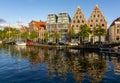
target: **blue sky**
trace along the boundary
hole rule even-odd
[[[1,20],[5,20],[8,23],[12,24],[16,23],[19,19],[21,20],[23,24],[27,24],[28,23],[32,20],[37,20],[37,21],[41,20],[46,21],[47,17],[47,16],[49,13],[53,13],[57,14],[64,11],[64,12],[68,12],[71,18],[72,18],[76,10],[77,6],[80,6],[85,17],[88,19],[92,12],[96,4],[98,4],[99,7],[106,19],[108,23],[108,27],[112,22],[112,21],[119,17],[120,17],[120,0],[0,0],[0,18]]]

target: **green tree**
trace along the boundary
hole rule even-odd
[[[71,40],[75,35],[75,32],[74,27],[71,27],[67,35],[67,38],[70,42]]]
[[[80,42],[84,40],[85,38],[89,37],[90,32],[91,34],[91,29],[85,24],[80,26],[80,30],[78,34],[79,38],[80,36],[81,41]]]
[[[58,43],[58,40],[60,36],[58,32],[56,32],[55,31],[54,36],[56,43]]]
[[[4,39],[6,34],[3,30],[0,30],[0,39]]]
[[[45,42],[46,42],[50,39],[49,38],[48,32],[45,32],[44,37]]]
[[[16,36],[20,31],[18,29],[11,27],[4,27],[4,30],[2,30],[1,35],[2,38],[12,38],[12,39],[16,37]]]
[[[98,36],[99,38],[99,42],[101,42],[101,36],[105,36],[107,34],[106,29],[102,28],[100,25],[94,29],[94,34],[93,32],[94,36]]]
[[[29,38],[32,39],[38,38],[38,32],[34,31],[31,31],[30,34]]]
[[[29,32],[25,32],[21,33],[21,38],[29,39],[30,37]]]

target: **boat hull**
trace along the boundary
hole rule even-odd
[[[20,42],[16,43],[16,45],[19,45],[26,46],[26,42]]]

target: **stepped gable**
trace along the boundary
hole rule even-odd
[[[102,26],[102,27],[107,29],[107,21],[106,21],[104,16],[98,6],[97,4],[94,8],[94,10],[92,12],[90,17],[89,18],[87,23],[90,28],[93,28],[98,26],[98,25]]]
[[[120,17],[118,17],[118,18],[114,20],[110,26],[110,27],[116,24],[114,23],[117,21],[119,21],[120,23]]]
[[[71,24],[71,28],[72,26],[75,30],[75,32],[78,32],[79,31],[79,27],[84,24],[86,24],[86,20],[80,8],[80,7],[79,5],[72,19]]]

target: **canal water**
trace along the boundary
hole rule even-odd
[[[120,56],[115,54],[108,54],[100,53],[96,51],[92,51],[81,49],[77,50],[73,49],[53,49],[36,47],[16,46],[4,46],[0,45],[0,83],[120,83]]]

